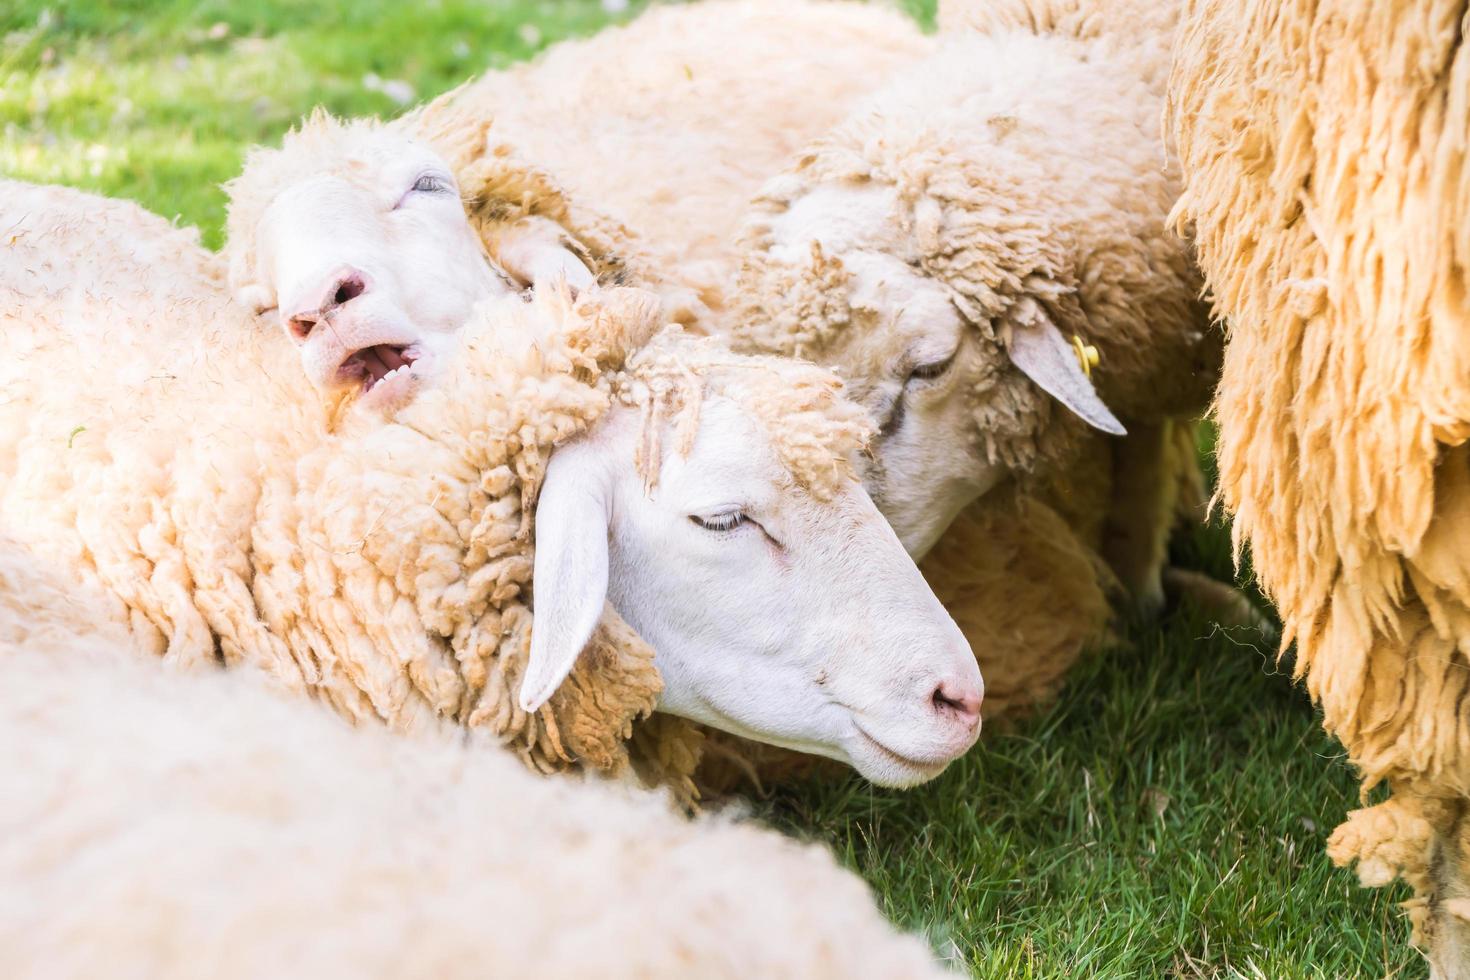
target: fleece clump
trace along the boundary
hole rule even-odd
[[[1186,183],[1176,218],[1193,239],[1229,338],[1218,398],[1220,495],[1233,516],[1237,549],[1249,547],[1254,568],[1283,617],[1285,642],[1295,642],[1297,671],[1369,787],[1387,781],[1393,799],[1352,816],[1328,844],[1340,863],[1357,859],[1365,883],[1383,884],[1399,871],[1417,889],[1413,920],[1438,969],[1452,976],[1470,968],[1463,897],[1470,775],[1470,551],[1470,386],[1470,302],[1464,285],[1470,245],[1463,216],[1470,201],[1466,148],[1470,125],[1470,53],[1462,42],[1470,11],[1464,0],[1434,0],[1414,5],[1191,0],[1177,47],[1168,124],[1177,137]]]

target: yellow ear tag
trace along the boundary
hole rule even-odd
[[[1094,346],[1084,342],[1080,336],[1073,334],[1072,345],[1084,375],[1090,378],[1091,370],[1099,364],[1100,356],[1098,349]]]

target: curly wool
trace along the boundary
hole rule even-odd
[[[0,300],[6,398],[0,406],[0,516],[30,548],[119,598],[138,643],[176,663],[251,663],[288,688],[308,691],[354,721],[382,721],[400,731],[458,725],[493,735],[541,771],[577,765],[610,773],[625,771],[632,724],[652,711],[660,685],[649,648],[609,611],[587,654],[546,708],[529,716],[514,704],[530,636],[531,508],[552,446],[585,430],[609,408],[616,367],[656,326],[656,305],[648,295],[625,290],[572,309],[559,297],[492,303],[466,335],[449,375],[384,424],[348,414],[329,427],[336,407],[320,403],[281,332],[257,330],[225,297],[219,261],[180,237],[157,239],[159,221],[128,204],[8,182],[0,191],[0,207],[16,241],[5,253]],[[654,752],[658,760],[697,756],[698,735],[690,727],[660,726],[683,746]],[[663,776],[686,794],[688,769]]]
[[[506,757],[440,732],[406,738],[371,729],[352,731],[246,677],[169,669],[130,653],[125,629],[94,611],[116,600],[71,584],[10,542],[0,541],[0,739],[26,748],[26,764],[0,769],[0,880],[0,959],[9,978],[190,977],[246,978],[290,974],[326,978],[450,978],[510,975],[641,977],[848,976],[943,977],[921,941],[897,934],[879,913],[866,886],[818,845],[801,844],[750,824],[679,818],[657,794],[535,778]]]
[[[1160,97],[1166,92],[1173,40],[1182,8],[1176,0],[940,0],[936,18],[941,33],[969,30],[990,33],[1015,29],[1040,35],[1055,34],[1099,43],[1107,50],[1128,56],[1141,76]]]
[[[619,400],[644,412],[644,447],[637,462],[651,487],[662,455],[657,440],[665,419],[671,420],[679,440],[678,451],[688,454],[698,425],[700,406],[706,395],[716,390],[735,401],[761,428],[795,485],[819,500],[830,500],[844,484],[855,480],[854,459],[866,449],[873,434],[872,420],[862,408],[842,397],[842,383],[831,372],[807,363],[782,358],[735,354],[719,339],[691,337],[672,330],[632,356],[616,387]]]
[[[1187,179],[1176,219],[1191,232],[1229,340],[1218,398],[1220,494],[1233,517],[1237,550],[1246,549],[1297,650],[1296,670],[1322,707],[1326,729],[1343,741],[1367,788],[1388,780],[1394,796],[1381,813],[1416,813],[1433,831],[1401,833],[1402,820],[1355,816],[1333,842],[1334,857],[1365,858],[1364,879],[1378,885],[1396,864],[1434,908],[1447,875],[1465,877],[1463,815],[1470,790],[1470,570],[1463,545],[1470,530],[1470,344],[1470,304],[1464,286],[1470,251],[1465,222],[1470,186],[1465,157],[1470,121],[1470,53],[1461,41],[1470,13],[1464,0],[1437,0],[1412,6],[1343,2],[1229,3],[1191,0],[1177,48],[1169,114]],[[1420,937],[1454,946],[1448,931],[1470,935],[1456,913],[1437,916]],[[1402,860],[1383,863],[1368,857],[1403,836]]]
[[[1140,77],[1139,59],[1112,52],[1105,44],[1063,35],[1002,31],[952,38],[940,52],[899,75],[852,117],[814,143],[796,166],[762,190],[743,234],[738,313],[730,327],[743,346],[821,360],[865,312],[849,308],[847,272],[839,259],[815,248],[808,264],[794,264],[775,252],[774,223],[798,200],[821,186],[876,186],[893,190],[899,211],[887,241],[869,245],[905,259],[942,285],[975,330],[987,369],[971,380],[977,438],[987,458],[1026,472],[1063,462],[1080,431],[1077,423],[1007,363],[1003,322],[1024,303],[1040,303],[1065,332],[1078,334],[1102,352],[1097,382],[1105,402],[1128,421],[1191,415],[1208,401],[1219,341],[1208,327],[1188,249],[1164,229],[1178,184],[1166,171],[1169,153],[1157,136],[1161,100]]]
[[[877,88],[889,73],[933,50],[910,17],[880,6],[822,0],[708,0],[695,5],[653,7],[628,25],[605,30],[590,38],[560,42],[527,64],[493,72],[436,99],[412,126],[440,148],[459,143],[449,155],[464,188],[473,188],[474,212],[506,197],[517,211],[547,215],[593,251],[628,252],[630,275],[701,319],[724,308],[735,262],[734,235],[750,197],[806,142],[837,123],[858,98]],[[555,186],[559,193],[530,195],[554,204],[523,206],[498,183],[510,160]],[[595,227],[607,237],[589,240],[578,204],[591,204],[610,217]],[[492,246],[500,228],[482,224],[482,232]],[[573,221],[558,217],[568,207]]]

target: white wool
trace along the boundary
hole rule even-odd
[[[77,629],[77,611],[107,600],[69,586],[7,540],[0,544],[0,741],[24,751],[24,764],[0,767],[0,970],[8,979],[249,977],[436,978],[499,976],[926,977],[942,975],[920,941],[899,935],[880,917],[864,884],[817,845],[799,844],[750,824],[680,818],[656,794],[617,792],[599,784],[538,779],[501,754],[449,736],[399,737],[378,728],[351,730],[300,702],[284,699],[253,678],[214,670],[186,673],[138,657],[123,632],[105,622]]]

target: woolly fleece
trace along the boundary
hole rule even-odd
[[[1468,882],[1470,788],[1470,555],[1464,546],[1470,531],[1470,307],[1465,276],[1470,264],[1470,172],[1465,165],[1470,116],[1470,51],[1462,42],[1470,11],[1464,0],[1395,4],[1191,0],[1177,45],[1168,122],[1177,137],[1187,185],[1175,216],[1194,239],[1229,340],[1218,398],[1220,493],[1233,518],[1237,550],[1249,547],[1253,566],[1285,622],[1283,643],[1296,643],[1296,669],[1369,787],[1387,780],[1393,799],[1352,815],[1330,840],[1329,851],[1339,863],[1358,859],[1365,884],[1383,884],[1400,871],[1418,892],[1410,914],[1438,969],[1447,975],[1470,975]]]
[[[839,868],[825,849],[725,819],[684,820],[658,795],[534,777],[504,755],[437,732],[404,738],[373,728],[353,731],[251,679],[214,670],[185,672],[129,654],[126,630],[91,613],[112,600],[65,584],[11,544],[0,540],[0,660],[6,679],[0,699],[0,740],[26,748],[26,764],[0,770],[0,879],[0,972],[11,978],[337,977],[451,978],[484,976],[741,977],[944,977],[920,941],[897,933],[882,919],[861,879]]]
[[[861,410],[841,399],[835,378],[819,369],[778,359],[737,358],[715,342],[666,333],[626,365],[626,353],[645,342],[658,323],[656,301],[643,291],[615,289],[570,302],[543,290],[532,304],[510,297],[483,305],[444,376],[386,422],[323,403],[300,372],[294,351],[281,331],[260,329],[225,298],[220,264],[191,241],[132,206],[70,191],[8,182],[0,187],[0,214],[15,239],[0,271],[0,385],[0,519],[45,559],[120,598],[137,642],[181,665],[250,663],[291,689],[308,691],[354,721],[375,720],[406,731],[457,725],[495,737],[543,772],[575,765],[615,775],[634,765],[645,780],[669,784],[687,799],[701,736],[680,720],[660,719],[650,733],[632,724],[652,711],[660,686],[650,650],[610,609],[572,675],[543,710],[527,716],[514,698],[530,644],[533,504],[551,448],[591,426],[616,400],[647,419],[644,442],[655,454],[665,428],[675,449],[697,424],[700,399],[723,393],[764,423],[794,479],[819,494],[843,476],[868,432]]]
[[[433,140],[448,143],[452,133],[483,140],[475,154],[460,156],[460,181],[482,195],[478,168],[511,159],[549,176],[567,199],[591,205],[613,217],[623,239],[617,248],[640,253],[637,284],[666,291],[671,279],[699,297],[706,330],[710,312],[724,309],[735,262],[734,235],[750,198],[810,140],[839,122],[860,97],[876,89],[890,73],[934,50],[910,17],[880,6],[825,0],[712,0],[694,5],[655,7],[625,26],[605,30],[591,38],[559,43],[530,63],[487,75],[435,100],[422,114],[432,126],[405,120]],[[581,227],[561,221],[574,238],[584,239]],[[497,186],[487,186],[491,198],[506,196]]]

